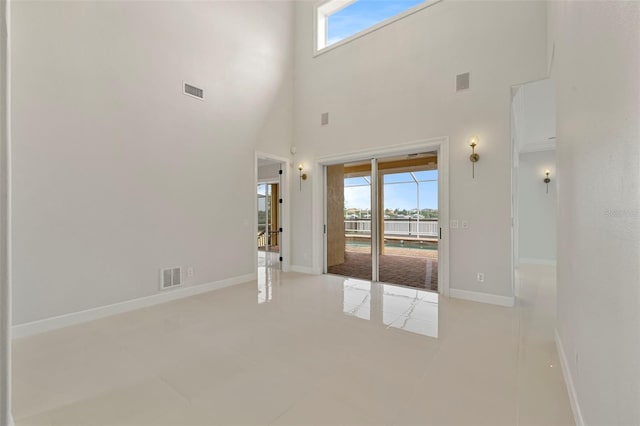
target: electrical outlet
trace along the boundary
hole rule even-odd
[[[194,276],[194,269],[191,267],[187,269],[187,277],[191,278],[192,277]]]
[[[462,229],[469,229],[469,222],[467,220],[463,220],[462,219],[461,224]]]
[[[459,227],[458,220],[450,220],[450,228],[453,229],[457,229]]]
[[[485,278],[484,273],[477,273],[477,281],[480,282],[484,282]]]

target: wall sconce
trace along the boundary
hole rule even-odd
[[[302,181],[307,179],[307,174],[305,173],[303,173],[303,165],[301,164],[298,165],[300,184],[300,190],[301,192],[302,185]]]
[[[472,163],[472,178],[475,178],[475,163],[478,162],[479,158],[479,153],[478,155],[475,151],[475,147],[476,147],[479,140],[478,136],[473,136],[470,140],[470,146],[472,149],[472,153],[469,158]]]
[[[549,184],[551,180],[549,176],[550,175],[550,171],[548,170],[549,169],[545,170],[545,177],[543,181],[546,185],[546,192],[548,195]]]

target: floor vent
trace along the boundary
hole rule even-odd
[[[204,90],[195,86],[185,83],[183,85],[183,93],[186,95],[194,97],[198,99],[203,100],[204,98]]]
[[[175,267],[173,268],[161,269],[161,288],[165,289],[181,285],[181,275],[182,275],[180,267]]]

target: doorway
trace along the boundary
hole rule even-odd
[[[556,185],[558,173],[556,161],[556,108],[555,97],[556,89],[553,79],[545,79],[526,83],[512,87],[511,114],[512,156],[512,266],[512,275],[514,294],[519,295],[518,274],[521,264],[555,265],[556,257]]]
[[[261,183],[257,185],[258,222],[257,241],[257,247],[260,252],[279,254],[280,250],[279,239],[279,230],[280,226],[279,219],[279,183],[274,182],[270,183]]]
[[[440,245],[438,151],[428,151],[327,165],[325,169],[326,216],[326,249],[325,272],[348,277],[396,284],[435,291],[439,291],[438,262]]]
[[[256,156],[256,225],[255,244],[257,255],[257,268],[263,267],[283,269],[284,253],[286,242],[284,235],[286,213],[284,208],[286,189],[285,175],[287,163],[278,159]]]

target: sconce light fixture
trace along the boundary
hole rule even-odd
[[[549,184],[551,180],[549,176],[550,174],[550,170],[546,169],[548,170],[545,170],[545,177],[543,181],[546,185],[546,192],[548,195]]]
[[[298,165],[300,184],[300,190],[301,192],[302,185],[302,181],[307,179],[307,174],[305,173],[303,173],[303,165],[301,164]]]
[[[470,146],[472,149],[472,153],[469,158],[472,163],[472,178],[475,178],[475,163],[478,162],[479,158],[479,153],[478,155],[475,151],[475,147],[477,146],[479,139],[477,136],[473,136],[470,140]]]

